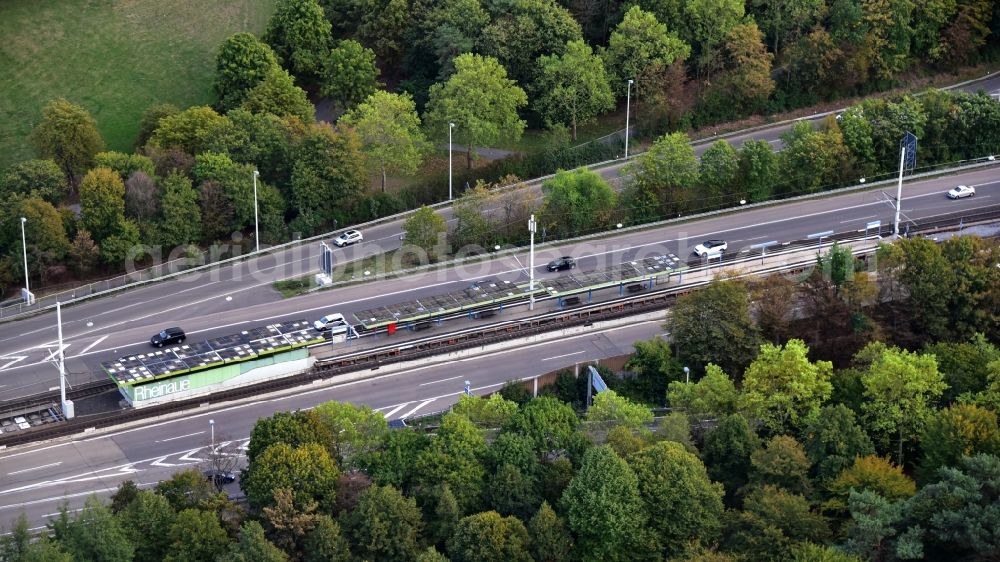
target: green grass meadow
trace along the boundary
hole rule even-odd
[[[143,111],[154,103],[172,103],[181,108],[214,102],[213,86],[215,49],[230,34],[244,30],[260,35],[274,7],[274,0],[47,0],[1,0],[0,5],[0,159],[0,172],[13,163],[35,157],[27,139],[48,100],[63,97],[86,108],[95,118],[109,150],[131,151]]]

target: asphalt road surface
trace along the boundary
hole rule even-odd
[[[246,272],[240,283],[211,279],[209,275],[159,284],[66,308],[63,312],[63,331],[70,385],[102,378],[100,362],[149,349],[149,336],[168,326],[182,326],[192,340],[210,339],[253,327],[291,319],[315,319],[329,312],[341,312],[349,317],[354,312],[465,288],[473,280],[489,278],[527,282],[525,253],[397,279],[356,284],[282,300],[270,285],[273,267],[264,266],[261,273]],[[579,272],[606,267],[634,258],[670,252],[687,257],[694,246],[708,238],[727,239],[731,254],[761,242],[805,239],[810,234],[829,230],[840,232],[864,229],[866,223],[879,219],[887,232],[894,214],[881,189],[752,209],[659,228],[612,234],[604,239],[536,248],[536,280],[566,274],[545,272],[544,263],[563,254],[577,257]],[[58,386],[57,372],[50,358],[57,352],[55,315],[51,313],[0,325],[0,401],[39,392]],[[985,168],[955,176],[918,181],[904,186],[903,215],[918,222],[938,215],[1000,203],[1000,168]],[[976,185],[977,196],[955,201],[947,199],[943,193],[958,183]],[[259,260],[252,260],[241,267],[253,267]],[[364,251],[370,240],[354,249]]]
[[[476,395],[494,391],[510,379],[534,377],[579,362],[631,353],[633,341],[650,338],[664,331],[659,322],[650,321],[582,334],[550,342],[516,347],[444,364],[413,368],[398,373],[299,394],[233,406],[209,412],[193,412],[181,418],[99,436],[0,452],[0,525],[9,530],[11,521],[24,511],[33,527],[40,527],[57,514],[64,500],[72,512],[79,509],[88,495],[109,496],[123,480],[130,479],[146,489],[183,467],[209,468],[211,437],[209,419],[213,420],[216,455],[242,455],[256,420],[276,412],[307,408],[332,399],[368,405],[384,413],[389,420],[445,410],[457,401],[467,379]],[[228,493],[238,494],[238,483],[226,486]]]

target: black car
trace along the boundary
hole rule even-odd
[[[575,258],[568,256],[563,256],[548,263],[547,267],[548,271],[556,271],[572,269],[576,267]]]
[[[186,337],[185,333],[180,327],[171,327],[173,328],[168,328],[154,335],[150,340],[151,344],[156,347],[162,347],[165,345],[169,345],[184,342]]]
[[[203,473],[206,479],[217,486],[221,486],[232,483],[237,479],[233,472],[212,469],[204,471]]]

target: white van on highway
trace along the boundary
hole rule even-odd
[[[336,313],[329,313],[313,323],[316,330],[321,332],[330,330],[332,334],[337,334],[346,333],[348,329],[348,324],[342,314]]]

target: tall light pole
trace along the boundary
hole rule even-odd
[[[894,236],[897,240],[900,235],[899,223],[900,221],[901,195],[902,185],[903,181],[904,165],[906,154],[906,148],[904,145],[901,149],[900,163],[896,198],[895,205],[894,230]]]
[[[449,196],[449,201],[452,201],[453,197],[452,184],[452,131],[455,126],[454,122],[449,122],[449,163],[448,174]]]
[[[25,284],[25,299],[30,306],[30,300],[29,275],[28,270],[26,249],[25,224],[27,220],[25,217],[21,217],[22,243],[24,262]]]
[[[210,440],[211,438],[211,449],[210,453],[214,455],[214,419],[209,419],[210,431],[211,435]]]
[[[259,171],[255,168],[253,171],[254,202],[255,222],[255,234],[256,252],[260,252],[259,237],[258,214],[257,187],[257,178],[259,175]]]
[[[534,237],[537,227],[534,214],[531,214],[528,225],[530,234],[529,270],[529,294],[529,310],[534,310],[534,305],[535,301],[534,294],[535,285],[534,280],[534,272],[535,268],[534,263]]]
[[[627,82],[627,108],[626,117],[625,140],[625,158],[627,159],[628,155],[629,133],[630,104],[630,90],[634,80],[630,79]]]
[[[68,420],[73,418],[75,414],[72,404],[67,402],[66,395],[64,349],[63,343],[61,317],[61,303],[57,300],[57,310],[58,352],[58,367],[60,378],[60,392],[61,404],[64,418]]]

